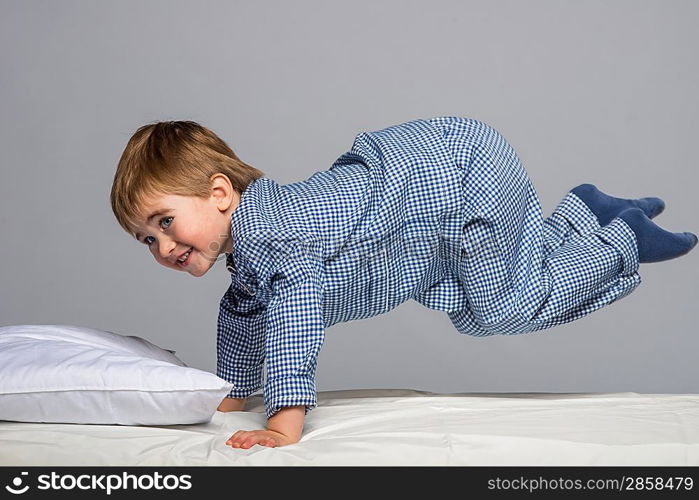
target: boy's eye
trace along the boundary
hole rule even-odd
[[[159,220],[159,224],[163,229],[167,229],[170,225],[172,222],[171,218],[172,220],[175,217],[169,216],[165,217],[164,217]],[[153,237],[149,236],[148,236],[143,239],[144,244],[149,245],[153,242],[148,239]],[[168,223],[164,228],[163,226],[163,221],[167,220],[170,219]]]

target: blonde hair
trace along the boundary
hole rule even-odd
[[[134,222],[143,216],[143,205],[147,197],[161,193],[206,198],[210,197],[211,177],[217,173],[226,174],[236,192],[242,193],[253,180],[265,176],[263,172],[241,161],[231,148],[212,131],[193,121],[164,121],[152,123],[139,127],[129,140],[120,158],[113,181],[110,198],[112,210],[118,222],[125,231],[135,236]]]

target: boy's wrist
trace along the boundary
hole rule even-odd
[[[305,404],[298,406],[294,406],[284,407],[267,420],[267,429],[281,434],[289,438],[290,442],[295,443],[299,441],[302,433],[304,423],[305,411]]]
[[[225,397],[218,407],[217,410],[221,412],[243,411],[245,403],[246,398],[235,398]]]

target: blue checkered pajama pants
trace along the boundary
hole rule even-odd
[[[466,140],[463,131],[451,129],[452,149],[457,159],[465,162],[463,183],[466,214],[458,273],[467,297],[468,308],[447,313],[458,332],[475,336],[528,333],[549,328],[576,320],[629,294],[641,283],[635,234],[624,221],[617,218],[601,228],[595,214],[570,190],[548,218],[543,218],[540,202],[532,183],[515,152],[503,137],[493,129],[481,123],[476,141],[471,129]]]

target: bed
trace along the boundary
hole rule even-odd
[[[318,392],[318,406],[308,414],[300,443],[271,449],[257,445],[249,449],[234,449],[223,444],[235,430],[260,428],[265,422],[262,395],[251,395],[245,412],[215,413],[210,422],[193,425],[141,426],[31,423],[0,421],[0,466],[83,466],[87,465],[138,466],[332,465],[652,465],[699,466],[699,394],[581,393],[438,393],[409,389],[362,389]]]

